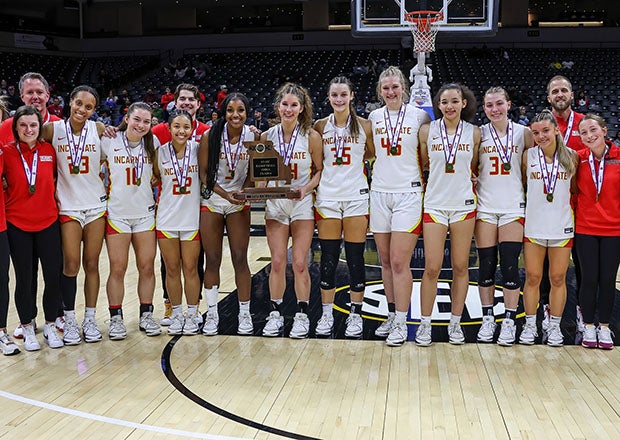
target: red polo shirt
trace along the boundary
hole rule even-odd
[[[40,231],[48,227],[58,219],[58,209],[55,197],[56,160],[55,151],[52,145],[46,142],[39,141],[32,150],[25,144],[20,142],[20,147],[26,163],[31,167],[35,151],[39,152],[35,194],[29,193],[29,186],[21,157],[13,142],[6,144],[2,146],[4,161],[4,173],[8,186],[5,192],[6,200],[5,206],[6,212],[6,220],[23,231],[32,232]]]
[[[12,131],[12,127],[13,117],[11,117],[2,122],[0,126],[0,147],[6,143],[13,142],[14,140],[14,136]],[[62,119],[47,112],[43,119],[44,124],[48,122],[52,122],[57,121]]]
[[[600,236],[620,236],[620,148],[608,141],[609,150],[605,157],[604,178],[598,201],[596,199],[596,189],[588,159],[590,150],[587,148],[578,152],[580,162],[578,168],[576,178],[578,190],[576,212],[576,233]],[[599,162],[595,158],[594,167],[598,172]]]
[[[567,146],[571,148],[576,151],[580,151],[584,149],[589,150],[588,148],[581,140],[578,129],[579,122],[583,119],[584,115],[580,113],[572,111],[574,115],[572,127],[570,135],[568,139]],[[554,113],[555,118],[556,118],[561,135],[564,137],[567,129],[568,121],[559,116]]]

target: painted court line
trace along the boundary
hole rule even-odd
[[[212,440],[248,440],[243,438],[223,436],[167,428],[127,421],[66,408],[56,405],[27,398],[0,390],[0,397],[12,400],[45,409],[75,416],[87,419],[130,428],[143,430],[186,437],[198,438]]]

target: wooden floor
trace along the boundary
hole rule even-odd
[[[170,338],[166,336],[148,338],[137,330],[138,301],[134,297],[136,272],[132,267],[127,278],[127,297],[124,307],[129,334],[125,341],[110,341],[52,350],[44,345],[40,352],[23,352],[13,357],[0,357],[0,438],[56,439],[61,438],[117,439],[230,438],[258,439],[307,438],[338,439],[496,438],[501,439],[620,439],[620,349],[607,352],[572,346],[561,348],[467,344],[460,347],[442,343],[424,349],[410,343],[400,348],[390,348],[380,341],[298,340],[232,336]],[[268,253],[264,237],[252,237],[250,255],[252,274],[263,268]],[[103,332],[107,332],[107,303],[103,286],[97,319]],[[232,270],[225,256],[221,291],[234,291]],[[12,307],[8,318],[11,331],[16,323],[16,313]],[[104,252],[101,273],[107,274],[107,260]],[[156,316],[161,316],[162,306],[156,298]]]

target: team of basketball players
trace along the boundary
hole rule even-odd
[[[272,256],[269,283],[271,310],[261,334],[274,337],[283,334],[284,318],[280,310],[286,285],[288,239],[292,236],[292,266],[298,307],[288,336],[303,339],[311,333],[308,312],[310,281],[307,258],[316,224],[321,248],[321,279],[322,315],[315,327],[316,336],[331,336],[334,324],[335,277],[343,239],[350,280],[350,312],[346,321],[345,337],[363,337],[362,307],[365,285],[363,250],[369,226],[380,256],[388,316],[374,332],[391,346],[401,346],[408,338],[407,316],[412,295],[411,257],[419,235],[424,235],[425,266],[421,286],[421,320],[414,337],[418,346],[432,344],[431,318],[449,230],[452,279],[449,343],[462,344],[466,341],[460,323],[469,284],[469,257],[472,235],[476,242],[480,265],[478,283],[484,318],[477,340],[492,343],[496,332],[494,310],[496,270],[499,261],[505,309],[497,342],[508,347],[516,342],[515,319],[521,285],[517,263],[523,246],[526,277],[523,291],[526,317],[518,340],[523,344],[533,344],[538,336],[536,318],[546,257],[551,288],[547,344],[560,347],[565,339],[559,326],[566,301],[566,273],[573,243],[581,271],[579,297],[585,323],[583,346],[613,349],[609,324],[620,252],[620,149],[606,139],[606,124],[598,115],[581,115],[572,110],[573,91],[568,78],[554,76],[546,89],[552,110],[539,113],[528,128],[509,121],[510,98],[500,86],[485,92],[483,110],[490,122],[479,128],[470,123],[478,107],[472,91],[460,84],[444,84],[434,98],[435,121],[422,110],[406,103],[408,88],[401,70],[390,66],[380,74],[376,92],[385,104],[364,119],[355,114],[354,86],[346,77],[335,77],[326,91],[334,113],[313,123],[312,103],[306,88],[289,82],[280,87],[273,102],[279,122],[264,132],[246,124],[250,103],[242,93],[230,93],[220,107],[221,117],[210,129],[195,118],[200,102],[197,87],[181,83],[175,91],[176,109],[168,121],[151,128],[150,106],[134,102],[119,127],[113,128],[88,120],[100,102],[96,91],[89,86],[77,86],[70,95],[70,116],[65,122],[48,114],[49,85],[39,73],[26,73],[20,81],[20,93],[25,105],[0,126],[0,169],[6,191],[0,194],[0,345],[5,356],[20,352],[7,331],[9,254],[13,260],[16,282],[15,303],[21,325],[13,332],[28,351],[41,349],[35,330],[38,261],[43,273],[44,341],[52,348],[102,340],[95,316],[99,283],[98,257],[105,240],[111,265],[106,285],[110,317],[108,337],[115,340],[127,337],[122,305],[130,244],[136,253],[140,307],[139,328],[149,336],[161,334],[160,324],[153,318],[154,262],[158,243],[165,270],[166,312],[162,323],[171,335],[217,335],[219,323],[217,304],[223,235],[227,230],[239,301],[238,334],[255,334],[250,308],[251,277],[247,261],[250,225],[249,204],[239,195],[248,184],[249,156],[244,141],[270,141],[292,172],[295,199],[267,200],[265,211],[267,241]],[[85,314],[80,326],[74,313],[79,266],[85,267]],[[200,256],[207,252],[203,289],[208,308],[204,317],[200,312]],[[364,161],[375,157],[371,188],[364,173]]]

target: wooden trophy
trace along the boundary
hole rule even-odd
[[[284,165],[282,157],[275,149],[271,141],[247,141],[243,143],[249,154],[249,173],[250,181],[254,183],[255,187],[248,187],[235,194],[235,198],[251,202],[272,199],[291,199],[299,197],[300,191],[294,190],[289,186],[280,186],[280,182],[283,181],[290,185],[292,178],[292,174],[289,166]],[[265,186],[257,187],[255,183],[262,182],[269,182],[274,181],[276,186],[269,187]]]

